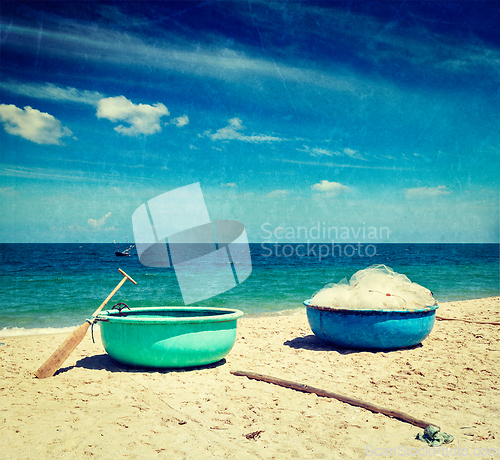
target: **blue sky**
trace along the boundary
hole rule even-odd
[[[0,242],[92,242],[133,241],[131,216],[138,206],[161,193],[199,181],[212,219],[233,219],[244,223],[250,242],[304,240],[304,229],[313,240],[315,227],[337,229],[337,242],[499,242],[500,70],[499,2],[437,1],[351,2],[221,2],[199,1],[163,2],[1,2],[0,156]]]

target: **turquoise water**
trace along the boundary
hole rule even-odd
[[[284,246],[267,244],[251,244],[252,262],[252,273],[248,279],[238,286],[215,297],[196,303],[197,306],[236,308],[251,316],[260,316],[301,310],[303,302],[328,283],[335,282],[373,264],[385,264],[431,290],[438,302],[496,296],[500,295],[499,282],[499,246],[495,244],[383,244],[366,246],[354,244],[337,246],[332,254],[332,248],[320,248],[318,244],[288,244]],[[115,303],[124,302],[132,308],[169,305],[184,306],[175,271],[171,268],[154,268],[142,266],[133,250],[131,257],[115,257],[115,244],[0,244],[0,330],[5,334],[19,334],[39,329],[72,327],[80,324],[95,311],[122,278],[116,269],[120,268],[137,281],[137,285],[127,282],[110,301],[107,308],[111,308]]]

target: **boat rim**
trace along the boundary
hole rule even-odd
[[[312,305],[310,303],[312,299],[310,299],[303,302],[306,307],[309,308],[321,311],[334,312],[349,314],[362,313],[370,314],[371,315],[379,313],[389,313],[406,314],[421,313],[425,313],[437,310],[440,306],[438,304],[417,309],[404,309],[400,310],[390,309],[349,309],[333,307],[327,307]]]
[[[158,324],[173,323],[177,324],[186,323],[198,323],[223,322],[236,320],[245,314],[240,310],[224,308],[210,307],[187,307],[161,306],[159,307],[151,307],[133,308],[129,310],[125,310],[123,316],[119,316],[120,312],[117,310],[107,310],[100,313],[96,318],[98,321],[127,323],[154,324]],[[208,315],[188,316],[184,317],[152,316],[145,317],[141,316],[128,316],[132,313],[141,312],[149,312],[153,313],[157,311],[176,311],[201,312],[220,312],[220,314]]]

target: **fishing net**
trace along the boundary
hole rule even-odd
[[[413,282],[404,275],[395,272],[390,268],[384,265],[374,265],[354,274],[349,281],[345,278],[338,283],[326,285],[323,289],[316,293],[309,304],[321,307],[331,307],[345,309],[379,309],[402,310],[413,310],[432,306],[437,304],[431,291],[418,284]]]

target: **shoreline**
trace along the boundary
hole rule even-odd
[[[385,407],[403,411],[417,418],[435,423],[456,439],[436,452],[444,456],[445,449],[479,449],[480,458],[500,458],[500,429],[500,384],[497,367],[500,357],[499,326],[453,321],[437,321],[429,337],[417,347],[386,352],[371,352],[342,349],[321,341],[312,334],[304,314],[261,317],[244,317],[239,320],[235,346],[222,362],[198,368],[175,370],[136,369],[118,364],[105,353],[97,333],[93,344],[89,333],[56,374],[50,378],[38,380],[32,374],[60,343],[61,334],[2,337],[0,346],[2,389],[0,393],[0,423],[4,445],[2,459],[59,458],[67,459],[94,458],[102,459],[133,458],[226,458],[261,459],[284,458],[360,458],[380,456],[391,450],[408,456],[431,448],[414,437],[423,430],[405,422],[330,399],[230,374],[235,370],[255,372],[347,395]],[[438,316],[500,322],[500,296],[482,299],[441,303]]]
[[[16,326],[10,327],[5,327],[0,330],[0,340],[9,337],[26,337],[42,335],[57,335],[70,333],[71,331],[81,323],[79,323],[72,326],[37,328],[24,328]],[[240,321],[247,319],[268,318],[305,315],[306,307],[296,307],[298,308],[284,310],[273,312],[268,312],[261,314],[250,313],[243,316]],[[473,299],[447,301],[442,303],[438,302],[439,307],[436,313],[439,317],[441,306],[460,302],[491,301],[500,297],[494,296],[490,297],[472,298]],[[95,330],[98,331],[98,324],[95,325]],[[82,318],[82,322],[86,319]]]

